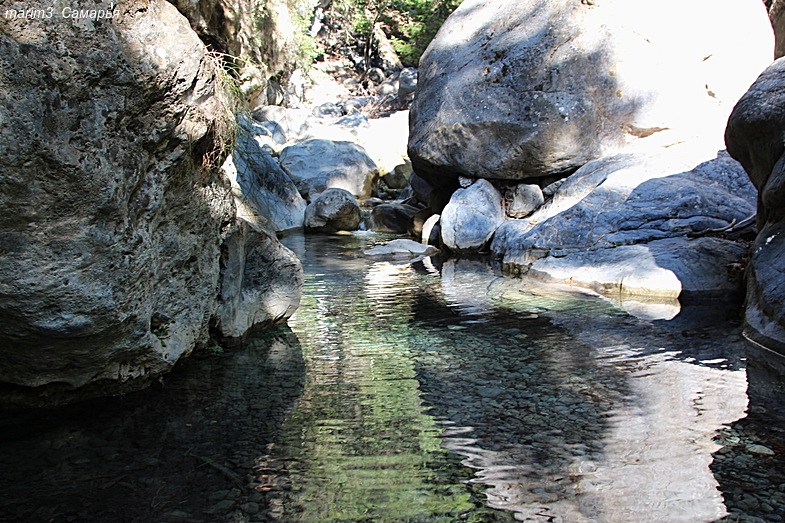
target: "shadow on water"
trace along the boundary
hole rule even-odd
[[[193,521],[230,521],[233,510],[242,507],[245,513],[259,512],[265,505],[267,492],[275,489],[271,482],[285,480],[285,471],[270,458],[274,438],[281,423],[303,390],[304,364],[297,337],[286,327],[252,337],[242,349],[191,357],[166,377],[164,382],[147,391],[49,410],[0,413],[0,521],[108,522]]]

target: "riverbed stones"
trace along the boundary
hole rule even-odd
[[[569,0],[509,2],[502,0],[465,0],[446,21],[420,61],[418,91],[411,109],[410,155],[416,174],[432,181],[462,176],[512,180],[570,173],[591,160],[616,152],[629,142],[667,131],[672,135],[707,138],[721,148],[721,131],[731,106],[771,60],[772,30],[760,0],[693,1],[687,4],[678,0],[631,5],[623,0],[607,0],[595,3]]]
[[[478,252],[486,246],[496,230],[505,220],[505,215],[502,203],[502,195],[491,183],[481,178],[467,188],[457,190],[441,214],[440,224],[441,230],[441,238],[444,246],[453,251],[460,252]]]
[[[307,232],[330,233],[341,231],[353,231],[359,228],[362,216],[361,210],[357,201],[349,191],[338,188],[330,188],[319,194],[313,202],[308,205],[305,212],[304,228]]]
[[[279,162],[282,169],[288,174],[304,197],[310,201],[318,194],[330,188],[341,188],[360,198],[369,198],[378,182],[378,168],[361,145],[347,141],[336,141],[321,139],[312,139],[286,147],[280,154]]]

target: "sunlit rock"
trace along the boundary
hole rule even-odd
[[[655,154],[629,153],[591,162],[576,172],[561,185],[549,202],[526,219],[506,221],[496,232],[490,249],[503,260],[507,271],[523,274],[530,269],[549,279],[583,285],[602,291],[678,296],[682,293],[709,293],[733,295],[741,284],[740,275],[729,272],[728,265],[743,259],[745,248],[742,244],[717,238],[690,239],[688,235],[738,222],[754,213],[756,195],[737,162],[721,151],[713,160],[701,162],[702,153],[684,145]]]
[[[306,207],[304,225],[306,231],[328,233],[340,231],[353,231],[359,228],[361,220],[361,211],[359,205],[353,195],[348,191],[338,188],[330,188],[321,193]]]
[[[510,2],[505,0],[465,0],[447,20],[421,59],[417,92],[411,111],[410,155],[416,173],[434,182],[459,176],[494,179],[520,179],[569,173],[591,160],[613,153],[632,142],[665,133],[671,143],[694,138],[710,141],[717,149],[722,148],[721,131],[730,109],[762,69],[771,62],[772,30],[760,0],[698,0],[687,3],[677,0],[634,4],[624,0],[581,2],[571,0]]]
[[[477,252],[487,245],[497,227],[503,223],[505,219],[504,209],[502,205],[502,196],[497,189],[486,180],[480,179],[467,188],[456,191],[442,212],[440,222],[442,242],[450,250],[462,252]]]
[[[351,142],[314,139],[286,147],[281,153],[279,161],[282,168],[294,182],[303,196],[310,201],[319,193],[331,188],[341,188],[360,198],[369,198],[378,182],[378,168],[361,146]]]
[[[407,258],[413,258],[415,259],[433,255],[440,251],[436,248],[429,245],[425,245],[410,239],[397,239],[383,245],[379,245],[365,251],[364,252],[367,256],[380,257]]]
[[[275,159],[256,142],[248,122],[241,121],[237,128],[235,144],[232,153],[223,166],[224,173],[231,182],[236,205],[238,209],[238,216],[252,223],[262,220],[276,231],[283,231],[303,226],[306,203],[289,177],[282,170]]]

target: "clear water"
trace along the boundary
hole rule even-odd
[[[482,260],[424,260],[411,265],[371,259],[361,252],[386,238],[372,235],[289,237],[283,241],[302,258],[306,274],[302,305],[287,326],[250,337],[243,346],[190,358],[150,391],[57,409],[0,414],[0,521],[450,522],[454,521],[637,522],[781,521],[785,512],[784,433],[769,423],[753,422],[747,413],[746,380],[737,309],[724,310],[721,303],[694,305],[613,302],[569,289],[547,288],[503,277]],[[774,455],[760,453],[756,445],[765,445]]]
[[[307,274],[304,305],[288,323],[300,340],[307,370],[303,395],[284,426],[283,437],[293,488],[284,505],[287,521],[428,521],[479,520],[656,522],[667,521],[713,521],[728,513],[709,465],[717,448],[716,431],[746,415],[745,375],[741,365],[742,343],[737,327],[715,308],[685,310],[669,321],[640,321],[609,301],[565,289],[544,288],[501,277],[483,261],[451,260],[437,267],[430,259],[412,265],[370,260],[358,254],[380,240],[372,235],[347,238],[292,238],[287,241],[305,262]],[[476,507],[476,498],[498,512]]]

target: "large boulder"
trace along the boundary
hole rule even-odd
[[[280,155],[279,161],[282,168],[294,182],[303,196],[310,200],[320,193],[330,188],[338,188],[343,189],[360,198],[369,198],[378,182],[378,169],[361,146],[347,141],[335,141],[320,139],[311,139],[285,148]]]
[[[234,123],[218,92],[218,74],[202,43],[174,7],[162,0],[116,5],[112,20],[6,19],[0,38],[0,96],[14,102],[0,104],[0,293],[0,382],[55,400],[59,391],[78,388],[90,394],[138,388],[170,369],[178,359],[208,341],[220,299],[222,240],[238,234],[231,190],[217,165]],[[25,7],[47,9],[52,3],[32,0]]]
[[[785,267],[785,176],[785,59],[780,58],[764,71],[734,108],[729,120],[725,135],[729,153],[742,164],[759,192],[757,214],[758,236],[753,246],[748,275],[746,321],[745,334],[750,341],[749,350],[750,394],[752,400],[773,404],[784,411],[782,398],[785,393],[785,286],[782,281]]]
[[[353,231],[359,228],[362,218],[362,212],[354,196],[348,191],[338,188],[330,188],[321,193],[306,207],[304,225],[306,232],[331,233],[341,231]]]
[[[721,130],[732,105],[771,59],[772,33],[764,5],[758,0],[696,0],[687,3],[677,0],[631,4],[628,0],[605,0],[597,3],[568,0],[510,2],[506,0],[467,0],[449,17],[421,59],[417,92],[410,114],[409,154],[416,174],[432,181],[461,175],[493,179],[522,179],[569,173],[593,159],[613,153],[631,141],[652,135],[672,142],[695,136],[713,140],[717,149],[721,148]]]
[[[723,283],[728,275],[727,266],[743,257],[744,248],[728,240],[697,241],[688,237],[712,229],[718,229],[740,221],[755,212],[755,190],[744,176],[740,165],[722,151],[711,161],[699,162],[688,146],[670,148],[656,155],[624,154],[588,163],[565,181],[549,202],[525,219],[508,221],[497,230],[490,249],[503,260],[506,270],[517,274],[534,268],[534,274],[545,278],[614,292],[673,296],[673,290],[696,293],[730,294],[740,283],[738,277],[731,286]],[[678,282],[656,282],[654,266],[678,278]],[[683,252],[683,256],[667,256],[661,252]],[[704,258],[699,264],[696,260],[698,253]]]
[[[496,230],[505,220],[505,214],[502,202],[502,195],[491,183],[481,178],[467,188],[457,190],[441,214],[441,237],[444,246],[453,251],[460,252],[478,252],[486,246]]]
[[[276,231],[283,231],[303,226],[305,209],[307,204],[292,181],[280,167],[278,163],[255,139],[251,126],[248,121],[241,120],[236,133],[236,140],[232,155],[228,158],[223,167],[224,173],[231,182],[239,217],[252,223],[262,220]]]

